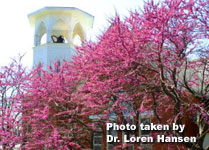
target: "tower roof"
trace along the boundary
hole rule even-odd
[[[45,7],[43,8],[42,8],[36,11],[29,14],[28,15],[29,20],[32,26],[34,26],[37,20],[41,19],[42,18],[47,16],[58,15],[62,15],[71,17],[72,15],[76,15],[81,17],[87,19],[91,25],[92,27],[93,25],[94,16],[93,16],[90,14],[75,7]]]

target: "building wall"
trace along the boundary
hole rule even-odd
[[[187,148],[182,144],[180,143],[171,143],[169,146],[168,143],[160,143],[154,142],[156,143],[150,143],[152,144],[146,143],[134,143],[134,148],[135,150],[138,149],[139,146],[148,146],[152,149],[150,150],[174,150],[178,148],[176,147],[181,147],[182,149],[183,150]],[[188,117],[192,115],[189,112],[185,114],[185,116],[182,121],[183,123],[181,124],[185,124],[185,126],[184,135],[187,136],[191,137],[192,136],[196,136],[198,132],[198,129],[196,125],[192,121],[190,117]],[[102,150],[107,150],[108,145],[106,135],[107,137],[107,134],[103,134],[102,137]],[[122,131],[117,131],[117,136],[118,136],[120,141],[124,141],[122,139],[123,134]],[[171,114],[166,114],[165,112],[165,114],[163,117],[163,123],[164,121],[167,125],[166,120],[168,120]],[[156,118],[152,115],[151,118],[151,122],[155,124],[157,124],[157,122]],[[139,128],[137,128],[134,133],[136,136],[140,136],[140,133]],[[121,143],[117,143],[122,145],[122,149],[130,150],[131,149],[125,148],[125,143],[119,142]],[[104,123],[103,130],[106,130],[106,126]],[[137,118],[135,116],[134,120],[135,124]],[[158,132],[156,133],[160,135],[161,133],[160,131],[156,131]],[[151,137],[152,135],[152,131],[150,135]],[[93,150],[93,147],[92,148]]]

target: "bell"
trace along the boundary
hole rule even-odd
[[[64,43],[65,41],[63,35],[61,35],[57,37],[56,35],[52,35],[51,38],[54,44],[55,43]]]

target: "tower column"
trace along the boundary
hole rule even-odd
[[[69,44],[72,44],[73,42],[72,36],[73,32],[70,28],[68,38]]]
[[[36,34],[34,36],[34,46],[38,46],[39,44],[39,36],[40,35]]]
[[[53,30],[48,30],[47,32],[46,43],[51,43],[52,39],[51,41],[52,31]]]

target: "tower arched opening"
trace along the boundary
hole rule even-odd
[[[69,32],[68,26],[66,24],[63,20],[60,19],[56,21],[52,28],[52,35],[57,36],[55,37],[63,36],[64,40],[64,43],[68,43],[69,42],[68,38]]]
[[[80,23],[78,23],[74,26],[72,38],[73,42],[73,44],[77,46],[81,46],[82,44],[82,42],[85,38],[85,34],[83,29]]]

